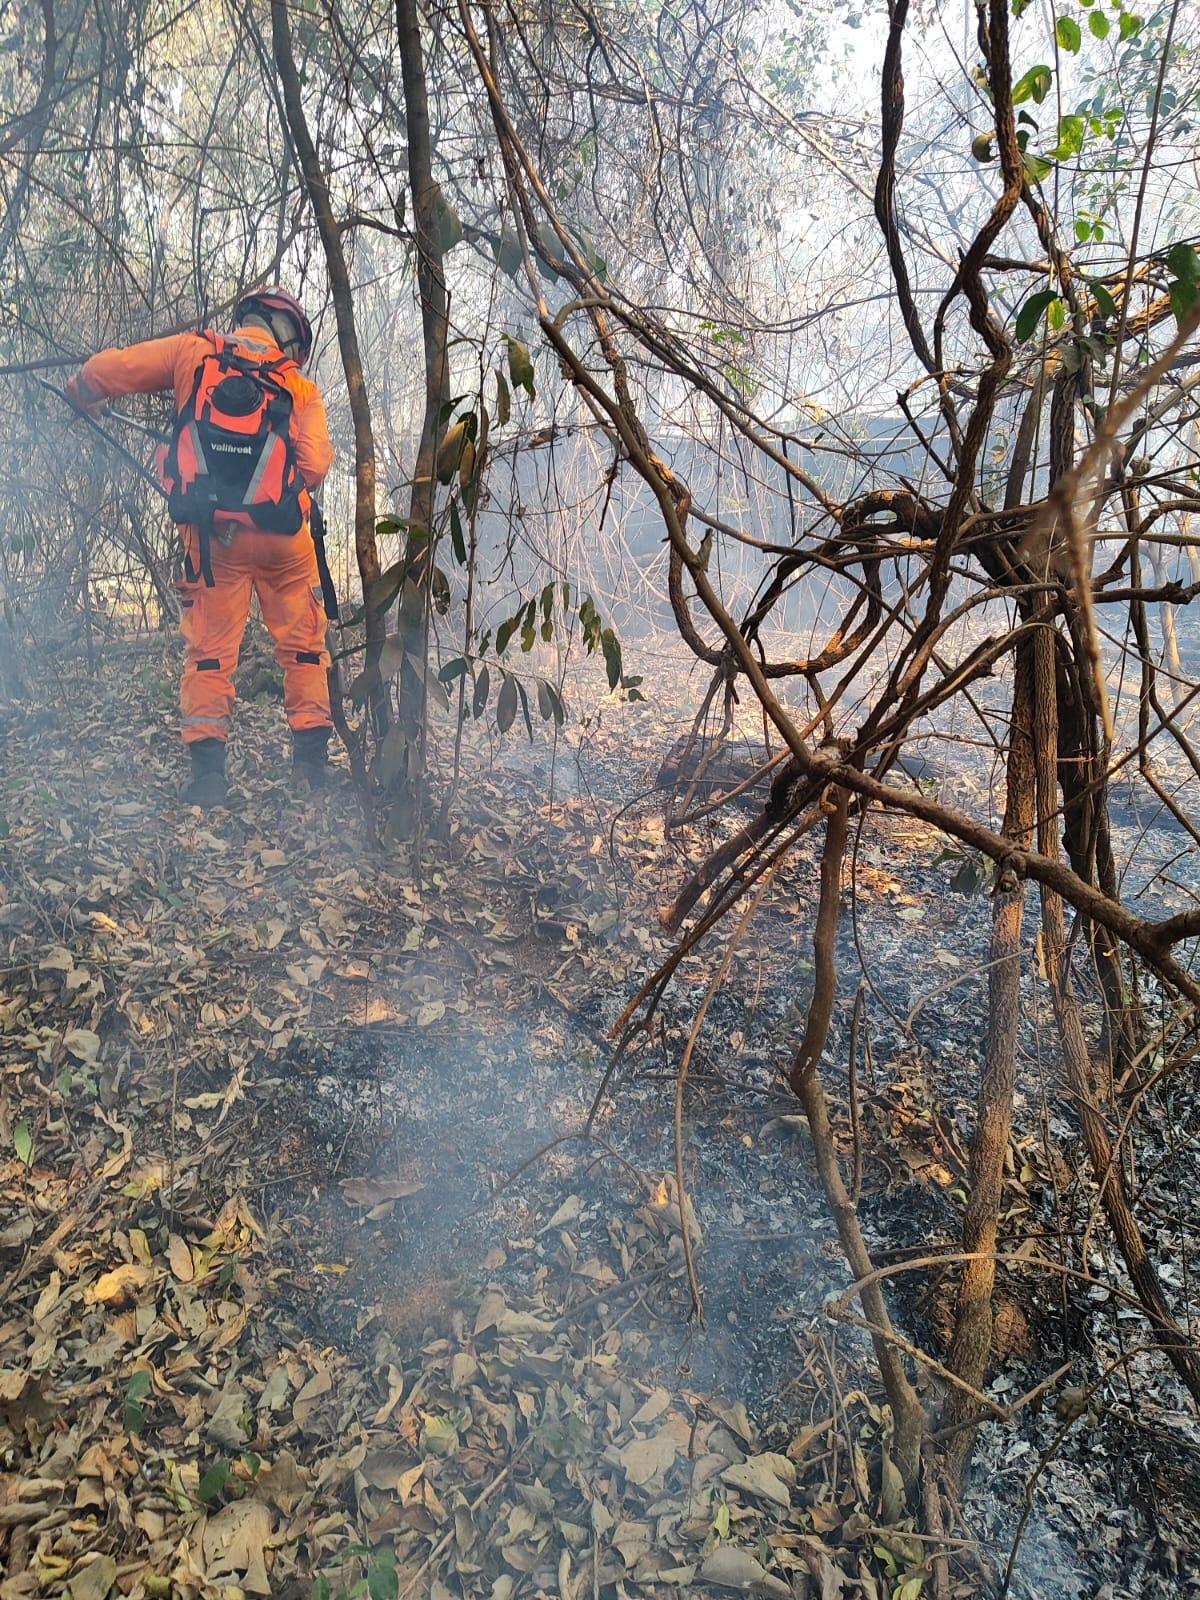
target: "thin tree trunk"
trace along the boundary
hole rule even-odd
[[[435,457],[449,399],[448,340],[448,298],[444,270],[443,231],[439,203],[440,193],[432,171],[432,147],[424,57],[417,0],[396,0],[396,17],[408,138],[409,183],[417,248],[416,270],[424,346],[425,404],[411,490],[406,548],[406,580],[401,597],[399,627],[404,654],[400,678],[399,723],[405,743],[405,758],[401,765],[392,825],[405,835],[415,830],[417,803],[422,782],[421,735],[425,712],[426,619],[433,561],[432,527],[435,493]]]
[[[353,423],[355,443],[355,549],[364,598],[369,601],[381,575],[376,536],[376,458],[370,406],[356,328],[352,291],[345,254],[333,210],[328,182],[314,146],[303,107],[299,77],[293,54],[285,0],[271,0],[273,54],[279,74],[290,139],[315,217],[329,275],[339,346]],[[368,605],[365,618],[368,670],[376,664],[385,631],[384,614]],[[387,698],[378,692],[371,701],[377,734],[382,732],[387,720]]]
[[[27,129],[26,147],[5,213],[0,219],[0,263],[4,260],[12,243],[16,239],[34,164],[41,150],[54,108],[54,94],[58,78],[58,39],[53,0],[40,0],[43,28],[43,55],[42,72],[37,99],[27,117],[16,119],[16,127]],[[0,153],[6,156],[19,140],[19,135],[9,134],[0,141]]]
[[[988,1027],[986,1053],[981,1074],[976,1127],[970,1157],[971,1188],[962,1226],[963,1251],[977,1257],[966,1262],[960,1284],[954,1333],[947,1365],[976,1391],[984,1388],[992,1351],[995,1253],[1004,1167],[1011,1132],[1016,1045],[1020,1022],[1021,954],[1025,885],[1020,877],[1010,887],[1001,882],[995,895],[988,986]],[[1026,639],[1017,647],[1003,832],[1017,850],[1027,850],[1033,836],[1035,774],[1032,741],[1032,641]],[[960,1478],[967,1465],[976,1428],[961,1426],[978,1408],[971,1396],[955,1387],[947,1397],[941,1423],[948,1427],[960,1426],[947,1445],[946,1460],[953,1478]]]
[[[1187,697],[1189,690],[1180,651],[1175,606],[1164,600],[1159,607],[1159,614],[1164,656],[1171,679],[1169,689],[1176,710]],[[1149,557],[1157,585],[1165,585],[1170,577],[1162,551],[1151,545]],[[1193,718],[1188,715],[1182,725],[1185,732]],[[1187,528],[1182,531],[1187,537]]]
[[[833,808],[828,817],[821,872],[820,900],[814,938],[814,989],[804,1033],[789,1073],[789,1082],[804,1109],[812,1136],[817,1168],[847,1261],[856,1280],[871,1277],[875,1270],[858,1220],[857,1211],[842,1175],[819,1064],[828,1037],[836,992],[836,931],[838,922],[841,874],[846,847],[848,794],[840,789],[832,793]],[[927,1424],[926,1413],[905,1371],[901,1355],[889,1337],[893,1328],[880,1283],[873,1281],[862,1290],[862,1307],[870,1325],[877,1363],[893,1413],[895,1462],[910,1496],[916,1482]]]
[[[1058,776],[1062,791],[1064,843],[1072,866],[1079,876],[1097,884],[1109,899],[1120,897],[1108,819],[1106,786],[1097,760],[1098,728],[1094,713],[1086,702],[1081,672],[1070,670],[1070,659],[1060,657],[1057,663]],[[1110,931],[1085,918],[1084,926],[1105,1000],[1105,1044],[1120,1073],[1136,1058],[1138,1051],[1136,1015],[1132,1009],[1118,940]],[[1059,858],[1056,840],[1054,859]]]
[[[1099,1191],[1100,1203],[1142,1305],[1157,1337],[1194,1400],[1200,1403],[1200,1356],[1193,1338],[1177,1323],[1169,1308],[1126,1191],[1124,1179],[1101,1107],[1101,1095],[1087,1044],[1078,1002],[1073,991],[1062,897],[1043,884],[1041,891],[1044,958],[1061,1041],[1066,1083],[1075,1102],[1091,1166]],[[1038,847],[1046,855],[1056,860],[1059,846],[1054,816],[1057,808],[1057,694],[1052,636],[1038,635],[1034,691],[1035,745],[1038,788]]]

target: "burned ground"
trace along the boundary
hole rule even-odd
[[[4,791],[4,1076],[0,1080],[2,1593],[132,1591],[306,1593],[314,1580],[340,1591],[394,1559],[402,1594],[658,1593],[708,1584],[774,1594],[917,1595],[923,1549],[888,1507],[888,1423],[855,1330],[827,1315],[847,1276],[813,1176],[807,1133],[779,1073],[807,1000],[815,865],[803,848],[781,874],[710,1013],[687,1090],[685,1171],[706,1321],[689,1320],[670,1127],[678,1057],[714,958],[688,957],[653,1029],[624,1058],[587,1141],[579,1138],[605,1065],[611,1022],[668,944],[655,918],[703,834],[665,838],[654,775],[679,726],[669,681],[647,706],[610,707],[575,753],[550,748],[475,750],[449,841],[428,843],[421,891],[402,860],[367,845],[347,778],[314,803],[290,789],[279,708],[265,701],[240,708],[234,769],[240,805],[207,821],[180,805],[169,663],[145,653],[125,678],[52,680],[7,713]],[[1005,1199],[1005,1240],[1069,1264],[1086,1232],[1093,1284],[1010,1268],[1002,1284],[996,1400],[1008,1404],[1062,1367],[1049,1394],[985,1433],[961,1534],[991,1570],[1001,1572],[1036,1470],[1013,1592],[1041,1597],[1177,1595],[1188,1591],[1199,1520],[1193,1478],[1200,1436],[1180,1394],[1127,1303],[1080,1164],[1072,1113],[1057,1086],[1052,1029],[1031,961],[1019,1104]],[[844,969],[864,991],[856,1102],[864,1148],[861,1209],[881,1266],[956,1249],[980,1032],[989,903],[917,823],[871,818],[857,840],[855,914],[843,916]],[[1189,1088],[1180,1077],[1143,1107],[1138,1200],[1169,1285],[1188,1286],[1187,1205],[1197,1179]],[[1187,899],[1188,858],[1161,821],[1131,809],[1122,834],[1163,910]],[[953,1272],[898,1274],[893,1299],[906,1338],[942,1356]],[[856,1150],[846,1069],[855,987],[841,996],[828,1058],[847,1170]],[[1071,1396],[1126,1357],[1073,1421]],[[987,773],[954,774],[986,806]]]

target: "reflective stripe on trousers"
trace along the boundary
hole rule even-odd
[[[256,595],[284,677],[284,707],[292,729],[331,727],[327,673],[330,660],[325,648],[326,617],[320,601],[320,584],[312,538],[307,526],[294,536],[238,530],[228,543],[212,540],[213,588],[198,580],[180,582],[181,628],[187,649],[181,685],[181,730],[186,743],[208,738],[226,740],[235,693],[233,682],[252,594]],[[185,550],[195,570],[198,565],[198,536],[192,527],[185,530]]]

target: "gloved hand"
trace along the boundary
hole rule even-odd
[[[80,372],[70,377],[64,387],[64,394],[72,406],[78,411],[93,414],[99,411],[105,403],[103,396],[93,396]]]

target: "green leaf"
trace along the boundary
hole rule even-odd
[[[28,1122],[22,1118],[16,1125],[13,1131],[13,1147],[18,1159],[26,1166],[30,1166],[32,1162],[34,1143]]]
[[[509,642],[520,623],[521,617],[520,611],[499,626],[496,635],[496,654],[504,654]]]
[[[399,1577],[394,1561],[389,1562],[380,1551],[367,1569],[367,1590],[370,1600],[396,1600],[399,1592]]]
[[[1076,219],[1074,226],[1074,231],[1077,242],[1082,243],[1086,243],[1092,237],[1092,228],[1090,223],[1082,219]]]
[[[397,633],[389,635],[382,641],[377,664],[377,670],[382,680],[389,681],[397,676],[401,671],[405,656],[401,635]]]
[[[466,673],[468,669],[468,664],[465,658],[459,657],[446,662],[441,668],[438,674],[438,678],[443,684],[448,686]]]
[[[1094,298],[1100,314],[1108,320],[1117,317],[1117,308],[1116,303],[1111,293],[1101,282],[1091,281],[1089,287]]]
[[[427,676],[425,680],[425,688],[427,700],[444,712],[448,712],[450,708],[450,699],[445,687],[437,676]]]
[[[199,1500],[206,1503],[216,1500],[221,1494],[229,1477],[231,1469],[230,1461],[222,1458],[215,1462],[201,1477],[198,1489]]]
[[[380,748],[377,763],[377,772],[379,780],[385,787],[389,787],[404,769],[407,762],[408,742],[401,724],[395,723],[388,730]]]
[[[376,666],[370,666],[359,673],[351,682],[346,691],[351,703],[357,707],[364,705],[380,683],[380,675]]]
[[[528,735],[532,742],[533,732],[528,695],[523,683],[519,680],[515,680]]]
[[[1024,158],[1024,165],[1027,175],[1031,182],[1042,182],[1053,170],[1053,163],[1042,156],[1027,153]]]
[[[900,1567],[897,1555],[882,1543],[878,1543],[873,1546],[873,1552],[882,1562],[889,1580],[899,1577]]]
[[[151,1380],[149,1372],[144,1369],[140,1369],[132,1374],[125,1388],[123,1409],[125,1426],[128,1432],[135,1433],[140,1431],[144,1418],[144,1410],[141,1402],[151,1390]]]
[[[546,680],[539,680],[537,688],[539,711],[544,720],[553,719],[558,726],[562,726],[565,721],[565,707],[556,687]]]
[[[985,881],[985,876],[978,861],[973,858],[964,858],[950,879],[949,886],[953,892],[967,896],[976,896]]]
[[[519,238],[514,231],[505,226],[498,240],[493,236],[492,242],[494,255],[501,270],[515,280],[523,267],[523,254]]]
[[[535,397],[534,369],[528,348],[524,343],[512,336],[505,334],[504,338],[507,346],[509,372],[513,386],[525,389],[530,399]]]
[[[481,716],[487,704],[490,690],[490,672],[487,666],[483,664],[475,681],[472,699],[472,714],[476,719]]]
[[[1033,335],[1046,309],[1057,297],[1055,290],[1043,290],[1035,293],[1026,300],[1017,315],[1014,329],[1017,340],[1024,343]]]
[[[1052,153],[1053,159],[1059,161],[1065,160],[1079,154],[1083,146],[1086,129],[1084,119],[1076,115],[1067,115],[1060,119],[1058,129],[1058,142]]]
[[[514,722],[517,706],[517,689],[516,680],[505,672],[496,707],[496,724],[500,733],[506,733]]]
[[[1167,255],[1167,266],[1176,278],[1191,283],[1200,283],[1200,258],[1192,245],[1181,241],[1173,246]]]
[[[1119,21],[1119,38],[1123,42],[1133,38],[1141,30],[1142,20],[1138,15],[1122,11]]]
[[[578,231],[576,242],[579,251],[593,271],[598,281],[603,284],[606,278],[607,264],[604,258],[599,252],[589,231],[581,226]]]
[[[1177,321],[1182,322],[1200,298],[1200,258],[1192,244],[1180,241],[1168,252],[1167,263],[1175,278],[1169,285],[1170,304]]]
[[[608,685],[611,692],[620,684],[622,659],[620,643],[614,631],[609,627],[601,632],[601,644],[606,664]]]
[[[450,507],[450,526],[452,547],[456,560],[461,565],[466,565],[468,558],[461,518],[456,500],[452,501]]]
[[[332,1586],[328,1578],[322,1575],[314,1580],[311,1591],[311,1600],[331,1600],[332,1594]]]
[[[1048,309],[1048,323],[1056,331],[1060,330],[1065,324],[1068,312],[1066,302],[1057,296],[1051,303]]]
[[[536,229],[530,238],[534,246],[539,272],[550,282],[556,282],[560,274],[559,268],[565,263],[566,257],[565,250],[558,237],[551,228],[546,230]]]
[[[463,230],[461,220],[454,208],[446,198],[440,185],[433,181],[433,231],[435,240],[442,254],[449,253],[463,238]]]
[[[509,386],[502,372],[497,368],[495,373],[497,390],[497,422],[499,426],[503,426],[510,420],[511,412],[511,398]]]
[[[1177,278],[1169,286],[1169,292],[1171,307],[1178,323],[1182,323],[1200,298],[1200,285]]]
[[[444,615],[448,612],[451,602],[451,590],[448,575],[441,567],[435,565],[430,574],[430,592],[434,610],[440,615]]]
[[[1111,26],[1109,18],[1102,12],[1094,9],[1089,16],[1088,22],[1091,33],[1098,39],[1102,40],[1108,37]]]
[[[440,406],[438,414],[438,426],[443,427],[460,407],[465,404],[470,404],[474,398],[471,394],[460,394],[449,398]]]
[[[372,612],[377,613],[385,610],[392,604],[404,582],[406,567],[406,560],[402,558],[381,573],[377,581],[372,586],[367,606]]]
[[[1038,64],[1031,68],[1018,80],[1013,90],[1013,104],[1018,105],[1030,99],[1039,104],[1043,102],[1049,92],[1053,77],[1052,70],[1047,64]]]
[[[1079,51],[1081,44],[1081,31],[1079,25],[1073,18],[1066,16],[1061,16],[1056,20],[1055,31],[1055,37],[1060,47],[1073,54]]]

